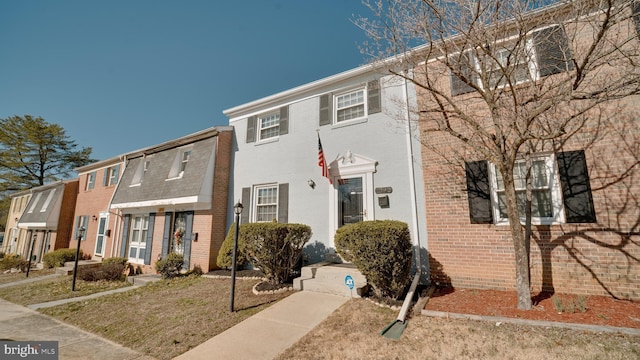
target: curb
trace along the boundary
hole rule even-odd
[[[519,319],[503,317],[452,313],[422,309],[421,315],[432,317],[464,319],[483,321],[508,323],[520,325],[547,327],[553,327],[577,330],[582,330],[594,332],[621,333],[629,335],[640,336],[640,329],[629,328],[586,324],[570,323],[566,323],[546,321]]]

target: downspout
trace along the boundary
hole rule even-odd
[[[416,271],[408,293],[405,298],[399,314],[397,320],[404,323],[408,310],[421,276],[422,266],[421,253],[421,244],[418,223],[418,219],[417,206],[418,206],[416,185],[415,180],[415,175],[414,156],[412,144],[411,121],[409,102],[408,86],[406,76],[408,76],[405,71],[405,77],[403,77],[404,87],[403,95],[406,108],[405,114],[407,123],[407,144],[409,156],[408,159],[409,168],[411,169],[410,183],[410,187],[413,203],[412,210],[413,230],[416,237],[417,247],[415,254],[416,260]]]

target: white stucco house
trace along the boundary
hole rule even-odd
[[[234,161],[230,193],[232,202],[240,200],[244,207],[240,223],[270,221],[307,224],[312,228],[313,236],[304,251],[310,263],[322,261],[335,251],[333,238],[336,230],[344,224],[365,220],[400,220],[408,223],[415,247],[426,251],[426,233],[420,152],[420,145],[415,127],[409,127],[407,106],[415,103],[415,90],[398,77],[382,74],[372,67],[367,65],[225,110],[224,113],[235,130]],[[328,168],[327,174],[319,164],[319,143],[320,139]]]

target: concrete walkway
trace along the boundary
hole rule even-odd
[[[96,360],[137,359],[151,360],[152,358],[130,349],[39,313],[33,310],[0,299],[0,339],[4,341],[58,341],[59,359],[64,360]]]
[[[288,348],[305,335],[350,298],[336,295],[305,291],[301,291],[293,294],[185,353],[175,358],[184,360],[215,359],[231,360],[236,359],[272,359],[280,353]]]
[[[39,276],[34,276],[20,280],[15,281],[3,284],[0,284],[0,288],[4,288],[23,284],[30,283],[60,276],[62,275],[55,273],[54,274]]]

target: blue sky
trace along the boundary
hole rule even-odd
[[[29,114],[61,125],[78,145],[93,147],[93,158],[101,160],[188,134],[216,125],[228,125],[228,120],[221,111],[359,66],[367,61],[357,47],[366,40],[362,31],[350,22],[355,16],[369,14],[359,0],[246,0],[242,1],[192,0],[118,0],[100,1],[0,0],[0,118]]]

